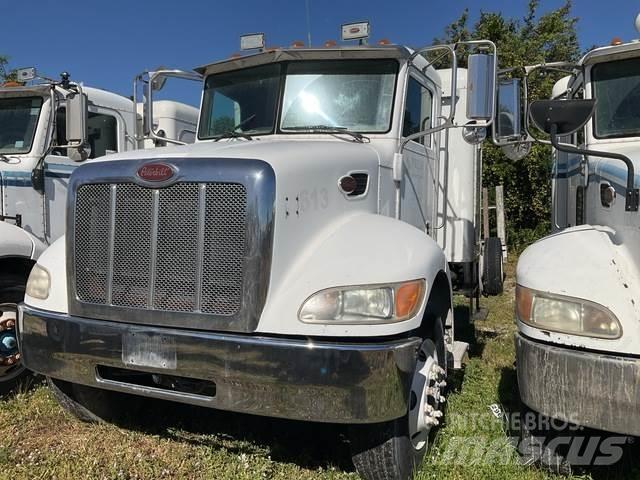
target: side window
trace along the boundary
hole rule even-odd
[[[90,158],[96,158],[104,155],[108,152],[118,152],[117,131],[117,119],[111,115],[89,112],[87,124],[87,134],[88,142],[91,148],[91,153]]]
[[[105,155],[107,151],[114,152],[118,152],[117,131],[117,119],[111,115],[89,112],[87,124],[87,139],[91,149],[91,154],[89,158],[96,158]],[[56,114],[56,141],[57,145],[66,145],[66,109],[60,106]],[[64,149],[54,149],[54,153],[65,155]]]
[[[407,136],[427,129],[432,126],[432,118],[433,96],[430,90],[423,86],[413,77],[409,77],[406,102],[404,115],[403,136]],[[430,145],[430,136],[417,139],[419,143]]]

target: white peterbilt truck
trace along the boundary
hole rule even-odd
[[[459,363],[467,345],[455,341],[449,261],[437,239],[477,251],[477,245],[460,219],[457,201],[477,202],[478,146],[460,147],[466,158],[447,155],[452,143],[468,140],[478,144],[493,121],[497,51],[490,41],[467,42],[472,51],[467,72],[456,68],[456,45],[429,47],[416,51],[395,44],[266,49],[197,68],[205,78],[196,144],[121,154],[77,168],[69,182],[67,232],[43,253],[31,273],[18,321],[19,340],[25,366],[46,376],[60,403],[83,421],[115,420],[133,412],[146,396],[226,410],[309,421],[349,424],[354,463],[362,476],[372,479],[408,478],[425,453],[432,428],[441,420],[447,368]],[[423,55],[435,52],[450,56],[454,67],[446,72],[449,95],[443,94],[444,81]],[[468,166],[469,183],[461,194],[446,180]],[[343,29],[346,38],[364,28],[354,24]],[[458,78],[466,73],[469,81],[458,88]],[[468,240],[451,240],[455,232]]]
[[[547,133],[553,146],[552,233],[527,248],[519,259],[517,267],[516,322],[517,375],[521,399],[528,413],[576,425],[620,434],[640,436],[640,341],[640,249],[640,224],[638,195],[640,158],[640,47],[638,41],[626,43],[615,40],[612,45],[589,51],[577,64],[561,63],[526,67],[527,79],[540,70],[568,73],[554,85],[552,99],[531,103],[522,133],[518,120],[515,135],[530,141],[542,131]],[[569,435],[542,428],[543,422],[536,420],[523,425],[526,440],[538,435],[535,449],[527,448],[527,454],[557,470],[565,471],[580,459]],[[516,94],[500,105],[513,113],[519,110]],[[517,118],[518,114],[505,113],[504,118]]]
[[[142,117],[137,115],[132,101],[115,93],[71,83],[66,73],[59,82],[38,79],[33,68],[18,70],[19,82],[6,82],[0,90],[0,394],[8,392],[28,373],[21,363],[15,332],[18,302],[22,301],[29,271],[44,249],[62,234],[65,228],[66,196],[68,180],[75,168],[86,161],[112,153],[121,152],[154,145],[154,139],[135,131]],[[198,111],[193,107],[170,101],[162,101],[155,104],[155,131],[162,131],[169,139],[188,138],[195,135]],[[78,123],[74,132],[67,128],[70,121]]]

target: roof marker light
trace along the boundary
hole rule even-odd
[[[17,82],[27,82],[34,79],[36,76],[36,67],[29,67],[27,68],[22,68],[15,71]]]
[[[614,37],[611,42],[611,45],[614,46],[622,45],[623,43],[622,39],[619,37]]]
[[[328,41],[325,41],[324,46],[325,48],[329,48],[336,47],[337,46],[337,42],[333,40],[327,40]]]
[[[304,42],[300,40],[295,40],[297,41],[293,41],[291,45],[292,48],[302,48],[305,46]]]
[[[263,49],[265,45],[264,33],[255,33],[253,34],[248,34],[240,36],[240,50],[246,50]]]
[[[343,41],[354,40],[363,40],[369,37],[370,33],[370,23],[367,21],[363,22],[359,22],[355,23],[343,24],[341,28],[341,37]]]
[[[389,39],[383,38],[384,39],[380,39],[377,43],[381,46],[390,45],[391,43]]]

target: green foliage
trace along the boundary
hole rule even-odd
[[[16,81],[16,75],[14,70],[8,70],[9,56],[0,55],[0,83],[7,81]]]
[[[464,10],[459,19],[446,27],[443,38],[434,40],[434,43],[450,43],[470,39],[490,39],[498,46],[500,68],[515,67],[555,61],[577,61],[580,51],[576,30],[577,17],[571,16],[572,0],[567,0],[561,8],[539,15],[540,0],[528,0],[527,11],[522,19],[505,18],[501,12],[481,12],[480,17],[471,30],[468,26],[468,9]],[[504,184],[508,242],[510,246],[517,250],[548,232],[550,227],[551,185],[550,179],[551,163],[551,152],[548,146],[534,145],[529,155],[519,162],[511,161],[496,147],[486,141],[484,148],[483,184],[490,189],[498,185]],[[550,75],[533,78],[529,90],[530,100],[549,97],[557,76]],[[459,60],[459,66],[467,65],[464,51]]]
[[[8,58],[7,56],[0,55],[0,81],[4,81],[8,78],[9,72],[7,72]]]

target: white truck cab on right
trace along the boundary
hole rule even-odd
[[[516,310],[517,333],[516,338],[517,372],[521,400],[529,411],[559,421],[625,435],[640,436],[640,287],[640,214],[639,210],[640,160],[640,42],[618,42],[590,51],[576,64],[540,65],[528,68],[527,74],[542,69],[569,73],[554,86],[552,100],[535,101],[529,106],[530,122],[548,134],[553,147],[552,234],[528,247],[519,258],[517,269]],[[536,455],[568,467],[577,460],[554,451],[545,453],[546,445],[543,441]]]

